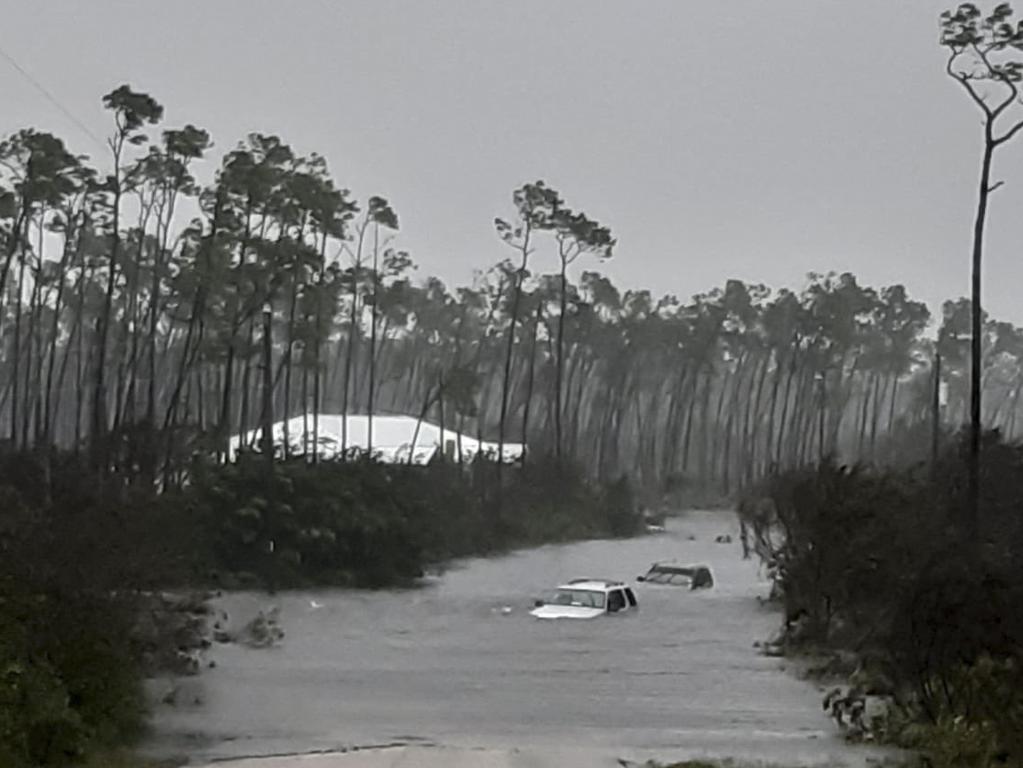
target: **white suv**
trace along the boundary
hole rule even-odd
[[[625,582],[586,578],[573,580],[560,586],[546,599],[538,600],[530,614],[539,619],[556,619],[560,618],[587,619],[609,614],[627,613],[637,609],[637,600],[631,588]]]

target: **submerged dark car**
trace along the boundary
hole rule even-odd
[[[681,565],[673,563],[654,563],[645,575],[637,577],[638,582],[676,586],[685,586],[692,590],[712,587],[714,583],[713,576],[709,567],[705,565]]]

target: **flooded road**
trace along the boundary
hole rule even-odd
[[[760,656],[752,644],[775,633],[779,614],[757,604],[768,589],[755,560],[742,561],[734,517],[723,513],[690,513],[670,522],[667,533],[625,541],[597,541],[540,548],[490,560],[468,560],[422,589],[394,592],[319,591],[276,595],[231,594],[219,602],[237,624],[261,609],[277,604],[286,636],[280,647],[261,649],[215,645],[210,654],[217,666],[186,682],[196,694],[188,702],[156,708],[154,751],[190,755],[194,762],[240,756],[326,751],[347,747],[419,742],[450,747],[561,749],[583,744],[604,754],[640,759],[711,755],[808,763],[858,764],[867,753],[846,747],[822,711],[818,689],[784,670],[782,660]],[[583,576],[631,580],[661,558],[710,564],[717,582],[714,589],[698,592],[635,583],[639,612],[589,621],[540,622],[528,616],[533,597],[559,582]],[[716,544],[714,537],[731,532],[735,543]]]

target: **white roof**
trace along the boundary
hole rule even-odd
[[[478,452],[496,457],[498,453],[497,443],[478,440],[410,416],[398,415],[373,415],[372,420],[373,453],[379,460],[389,463],[407,463],[411,452],[413,464],[426,464],[446,442],[455,457],[459,454],[458,444],[461,443],[461,455],[465,461],[472,460]],[[366,415],[353,415],[321,414],[315,419],[317,426],[314,434],[314,414],[308,414],[275,423],[273,427],[274,446],[279,450],[284,444],[286,432],[289,451],[294,456],[312,452],[314,440],[318,442],[317,455],[326,459],[338,456],[344,445],[348,450],[367,451],[369,446],[370,417]],[[261,430],[255,429],[243,435],[235,435],[229,442],[229,456],[232,460],[241,446],[258,446]],[[518,460],[524,452],[524,446],[517,443],[504,443],[503,457],[506,462]]]

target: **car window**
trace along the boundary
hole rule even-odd
[[[622,590],[617,589],[610,592],[608,596],[608,612],[614,612],[625,608],[626,602]]]
[[[633,592],[630,587],[625,589],[625,594],[628,601],[628,605],[631,607],[635,607],[637,605],[637,601]]]
[[[591,590],[571,590],[565,589],[557,592],[552,602],[558,605],[569,605],[598,608],[604,608],[604,598],[602,593]]]

